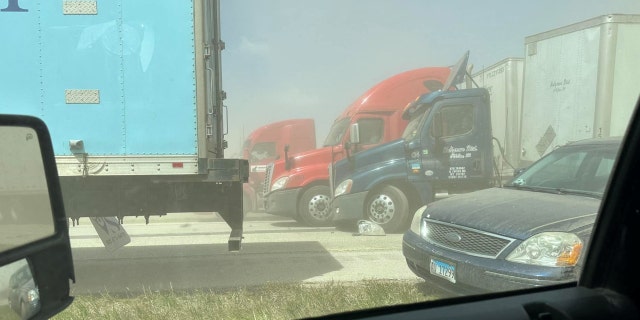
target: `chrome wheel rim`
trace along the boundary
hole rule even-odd
[[[379,224],[383,224],[387,223],[392,220],[396,210],[395,205],[391,197],[387,195],[383,194],[379,194],[372,200],[369,209],[369,215],[371,220]]]

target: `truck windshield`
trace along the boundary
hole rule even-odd
[[[419,132],[426,117],[429,113],[431,109],[431,106],[425,108],[425,111],[419,114],[417,114],[410,120],[405,129],[402,135],[402,138],[407,141],[415,139],[418,135]]]
[[[327,147],[328,146],[333,146],[337,145],[341,142],[344,135],[350,123],[350,118],[345,118],[335,121],[331,128],[327,137],[324,142],[323,146]]]

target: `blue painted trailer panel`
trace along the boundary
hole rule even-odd
[[[25,12],[0,12],[0,30],[4,30],[0,35],[0,113],[9,113],[13,114],[24,113],[41,117],[40,93],[40,51],[36,41],[25,41],[22,33],[14,32],[10,30],[25,30],[36,38],[39,34],[39,22],[37,13],[33,4],[20,3],[22,7],[31,11]]]
[[[123,137],[122,125],[124,108],[121,89],[123,84],[119,76],[121,53],[118,31],[119,10],[117,1],[104,1],[99,3],[98,15],[63,15],[59,1],[42,1],[41,6],[41,17],[42,33],[40,46],[42,51],[44,121],[49,125],[56,154],[69,154],[69,140],[84,140],[85,151],[91,155],[107,155],[126,154]],[[65,104],[64,94],[66,89],[96,89],[100,91],[100,104]]]
[[[182,153],[195,154],[197,145],[196,138],[195,63],[193,24],[193,8],[191,2],[179,1],[136,0],[123,2],[123,21],[131,37],[136,39],[134,54],[124,61],[125,70],[124,75],[127,112],[127,120],[125,129],[127,148],[144,154],[158,152],[164,154]],[[135,83],[135,86],[125,84]]]
[[[164,2],[139,0],[135,1],[99,1],[97,15],[62,15],[61,1],[46,1],[30,4],[29,12],[0,13],[0,28],[4,30],[9,27],[32,28],[33,37],[27,38],[10,37],[8,42],[20,52],[0,50],[0,61],[11,61],[0,75],[0,86],[11,89],[0,95],[0,112],[32,114],[43,118],[50,128],[56,155],[70,155],[68,140],[84,140],[86,152],[90,155],[141,155],[196,154],[197,148],[194,60],[193,11],[191,2],[178,1]],[[84,89],[99,90],[100,103],[65,103],[65,91],[69,89]]]

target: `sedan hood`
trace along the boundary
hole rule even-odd
[[[534,234],[547,231],[555,231],[578,232],[593,227],[601,200],[582,196],[563,194],[557,194],[511,189],[491,188],[466,194],[456,195],[430,204],[423,216],[436,220],[500,235],[523,240]]]

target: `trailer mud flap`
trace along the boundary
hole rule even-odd
[[[243,237],[244,206],[243,199],[243,183],[248,183],[249,171],[248,159],[208,159],[207,164],[207,169],[209,173],[209,178],[214,181],[227,181],[219,185],[227,187],[222,192],[218,193],[228,198],[223,201],[218,201],[219,204],[223,204],[222,210],[217,210],[218,214],[222,217],[231,229],[230,236],[228,242],[228,251],[240,251]]]
[[[228,182],[228,188],[230,192],[224,192],[231,198],[226,201],[222,202],[223,206],[216,211],[223,219],[231,229],[231,231],[228,242],[228,251],[240,251],[243,237],[243,222],[244,218],[242,198],[242,182]]]

